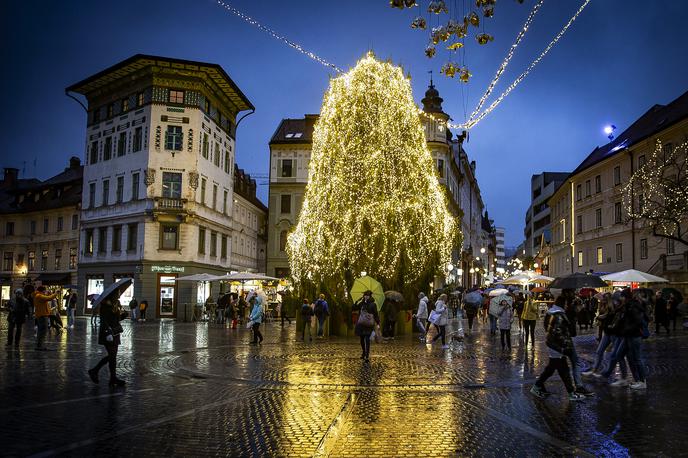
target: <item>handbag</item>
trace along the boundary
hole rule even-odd
[[[363,327],[367,327],[372,328],[375,324],[374,315],[368,312],[362,307],[358,318],[357,324]]]

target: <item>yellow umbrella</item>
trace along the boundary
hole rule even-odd
[[[360,299],[365,291],[370,290],[377,306],[378,310],[381,308],[385,297],[382,285],[375,279],[369,276],[365,276],[356,279],[350,292],[352,300],[355,302]]]

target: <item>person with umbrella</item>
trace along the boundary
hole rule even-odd
[[[676,333],[676,327],[678,319],[678,306],[681,301],[675,292],[670,292],[668,297],[667,304],[668,323],[672,325],[672,331]]]
[[[580,303],[580,299],[576,297],[574,289],[570,288],[562,289],[562,295],[564,302],[564,307],[567,318],[567,323],[570,327],[569,332],[573,343],[573,339],[577,334],[577,325],[576,321],[577,317],[577,307]],[[584,386],[582,379],[581,371],[578,363],[579,359],[574,342],[568,356],[571,362],[574,382],[576,386],[576,392],[586,396],[592,396],[595,394]]]
[[[360,308],[359,316],[355,328],[355,334],[359,336],[362,350],[361,360],[369,361],[370,343],[370,337],[373,331],[380,323],[380,319],[376,304],[371,290],[367,290],[363,292],[362,297],[355,302],[354,308]]]
[[[127,288],[131,281],[129,278],[129,283],[124,284],[110,293],[104,292],[93,307],[98,307],[100,312],[100,323],[98,335],[98,343],[105,347],[107,354],[92,368],[88,372],[90,379],[97,384],[99,383],[99,372],[102,367],[107,364],[109,368],[110,375],[109,384],[111,388],[124,386],[126,382],[116,377],[116,362],[118,347],[121,342],[120,335],[123,331],[120,321],[127,318],[130,314],[123,310],[118,298]]]
[[[513,322],[514,313],[512,307],[506,299],[502,299],[500,302],[501,309],[498,314],[497,319],[500,332],[501,346],[503,352],[507,347],[510,352],[511,350],[511,336],[510,332]]]
[[[472,330],[474,320],[478,314],[482,301],[482,296],[478,292],[472,291],[474,292],[470,292],[463,297],[463,307],[468,320],[468,324],[469,334]]]
[[[660,333],[660,327],[664,327],[668,335],[670,333],[669,328],[669,319],[667,307],[667,302],[664,297],[662,291],[657,291],[656,295],[654,309],[655,331],[658,336]]]
[[[521,318],[523,324],[524,338],[524,348],[528,346],[529,338],[530,336],[531,346],[531,350],[534,350],[535,345],[534,334],[535,327],[538,316],[538,309],[537,304],[532,297],[524,301],[524,303]]]
[[[435,304],[435,308],[431,315],[430,320],[435,326],[438,331],[437,335],[432,339],[431,343],[433,343],[441,337],[443,348],[448,348],[446,341],[446,326],[448,322],[448,310],[446,305],[447,295],[443,293],[439,297]]]

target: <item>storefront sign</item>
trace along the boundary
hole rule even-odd
[[[184,266],[172,266],[168,265],[164,266],[153,265],[152,267],[151,265],[151,272],[166,273],[182,273],[186,270]]]

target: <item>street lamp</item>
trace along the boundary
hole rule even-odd
[[[453,271],[454,267],[453,264],[449,263],[447,266],[447,270],[450,272]]]
[[[361,277],[365,277],[367,274],[367,272],[366,271],[362,271],[361,273]]]
[[[536,261],[533,265],[533,266],[536,270],[539,266],[539,265]]]
[[[487,251],[486,250],[483,246],[480,250],[480,253],[483,254]]]
[[[616,131],[616,126],[612,124],[613,125],[608,125],[603,128],[604,132],[607,136],[607,137],[610,141],[614,139],[614,135],[613,133],[615,129]]]

